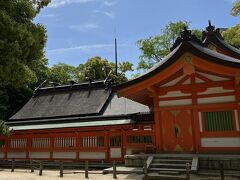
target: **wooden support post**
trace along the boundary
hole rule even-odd
[[[13,160],[12,158],[11,165],[11,172],[14,172],[15,162],[14,158]]]
[[[188,163],[186,163],[186,180],[190,180],[190,173],[189,172],[190,168],[190,164]]]
[[[43,166],[42,161],[40,161],[39,170],[39,176],[42,176]]]
[[[220,162],[220,172],[221,180],[224,180],[224,173],[223,162]]]
[[[88,173],[88,161],[85,161],[85,178],[89,178]]]
[[[30,159],[30,168],[31,172],[34,172],[34,168],[32,159]]]
[[[63,161],[60,161],[60,177],[63,177]]]
[[[113,178],[116,179],[117,179],[117,172],[116,165],[116,161],[114,159],[113,164]]]
[[[147,159],[144,164],[143,171],[144,175],[144,179],[146,180],[147,178],[147,172],[148,174],[147,169]]]

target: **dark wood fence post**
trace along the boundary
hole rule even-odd
[[[220,170],[221,180],[224,180],[224,173],[223,162],[220,162]]]
[[[190,180],[190,173],[189,172],[190,168],[190,164],[188,163],[186,163],[186,179],[189,180]]]
[[[116,165],[116,161],[114,159],[113,164],[113,178],[116,179],[117,179],[117,172]]]
[[[42,176],[43,166],[42,161],[40,161],[40,163],[39,167],[40,165],[39,170],[39,176]]]
[[[15,164],[15,162],[14,157],[11,162],[11,172],[14,172]]]
[[[63,161],[60,161],[60,177],[63,177]]]
[[[30,159],[30,166],[31,172],[34,172],[34,168],[32,159]]]
[[[85,164],[85,178],[89,178],[88,173],[88,161],[86,159]]]
[[[144,179],[147,179],[147,170],[148,172],[147,167],[147,159],[144,163],[143,171],[144,175]]]

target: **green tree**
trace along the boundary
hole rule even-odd
[[[103,80],[107,77],[114,80],[115,83],[119,83],[128,81],[127,80],[126,73],[129,71],[133,71],[133,64],[127,61],[124,61],[118,64],[118,73],[116,76],[115,71],[115,64],[109,61],[98,56],[97,56],[87,60],[85,64],[80,64],[76,67],[72,66],[62,63],[57,64],[50,68],[49,79],[49,81],[58,82],[56,83],[64,84],[68,84],[70,80],[74,80],[74,81],[79,83],[79,82],[91,80]]]
[[[5,122],[1,120],[0,121],[0,135],[2,135],[6,136],[10,135],[11,131],[9,127],[5,125]],[[2,141],[0,141],[0,148],[3,143],[4,145],[4,142]]]
[[[106,78],[106,77],[113,68],[115,66],[114,63],[108,62],[109,61],[98,56],[97,56],[89,59],[88,59],[86,63],[81,65],[80,64],[81,68],[79,67],[82,71],[80,71],[81,79],[78,80],[83,80],[87,78],[94,80],[101,80]]]
[[[237,48],[240,48],[240,24],[237,24],[237,25],[231,28],[227,29],[227,30],[222,32],[223,37],[226,42]]]
[[[142,70],[144,71],[150,68],[156,63],[162,60],[162,58],[166,56],[170,51],[170,49],[174,43],[177,38],[180,34],[184,27],[188,27],[189,23],[185,21],[180,21],[175,23],[171,22],[164,27],[159,35],[153,36],[146,39],[140,40],[137,43],[141,51],[140,60],[137,68],[138,70]],[[199,39],[201,36],[201,32],[198,30],[193,30],[193,34],[195,34]]]
[[[72,80],[77,81],[77,68],[73,66],[65,64],[66,63],[60,63],[53,65],[50,69],[49,76],[48,80],[51,81],[62,84],[68,84],[69,80]]]
[[[102,59],[101,57],[95,56],[97,57],[90,58],[85,64],[81,64],[79,67],[80,71],[79,72],[80,76],[79,76],[81,81],[87,78],[89,79],[96,80],[102,80],[109,76],[110,79],[114,80],[114,83],[117,84],[128,81],[127,80],[126,73],[129,71],[133,71],[133,64],[128,61],[124,61],[120,63],[118,63],[118,73],[116,76],[115,71],[115,64],[105,59]]]
[[[232,6],[231,14],[234,16],[238,16],[240,13],[240,0],[236,0],[236,1],[233,7]]]
[[[9,1],[0,1],[0,84],[3,85],[10,84],[16,86],[22,86],[37,81],[36,73],[32,69],[35,63],[44,57],[44,53],[43,49],[47,38],[45,29],[42,25],[33,23],[33,20],[39,12],[41,8],[47,5],[51,1],[47,0],[13,0]]]

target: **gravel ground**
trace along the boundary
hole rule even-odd
[[[43,175],[41,176],[38,175],[38,171],[36,171],[32,173],[28,170],[24,170],[16,169],[15,172],[10,172],[8,168],[7,170],[2,169],[4,170],[0,170],[0,179],[3,180],[58,180],[62,179],[71,180],[83,180],[85,179],[84,174],[84,172],[72,174],[70,171],[65,171],[64,177],[62,178],[60,177],[59,172],[60,171],[52,170],[45,170],[43,171]],[[98,180],[108,180],[113,179],[113,178],[112,174],[108,174],[104,175],[100,173],[103,171],[94,171],[90,173],[89,174],[89,179]],[[119,174],[117,175],[118,179],[128,179],[137,180],[142,179],[143,175],[131,174]],[[212,177],[191,175],[191,180],[220,180],[220,177]],[[239,180],[239,178],[230,177],[226,177],[225,180]]]

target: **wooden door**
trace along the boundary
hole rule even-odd
[[[166,110],[161,113],[162,117],[162,126],[163,146],[163,150],[166,152],[189,152],[194,151],[193,141],[192,128],[191,120],[192,116],[190,110]]]

